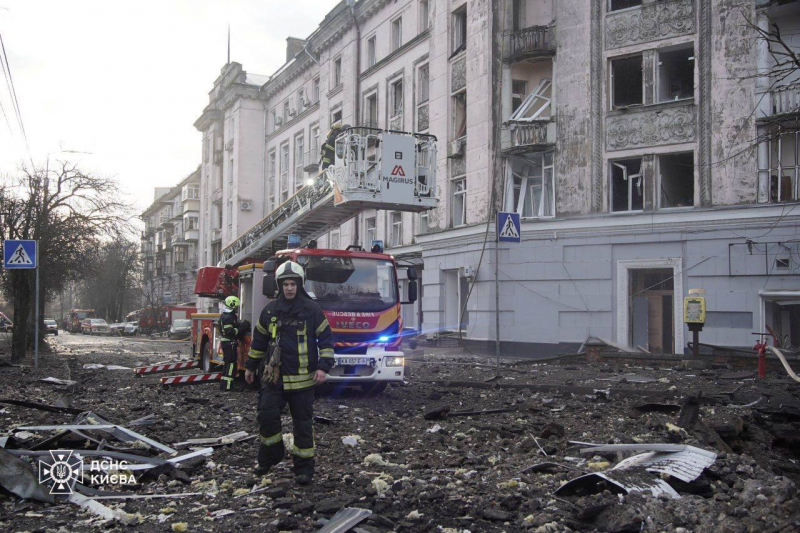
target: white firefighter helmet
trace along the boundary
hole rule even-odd
[[[281,280],[285,279],[296,278],[300,279],[299,285],[303,287],[305,280],[305,273],[302,266],[292,261],[286,261],[277,268],[276,273],[276,281],[280,284]]]

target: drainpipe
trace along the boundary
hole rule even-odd
[[[361,47],[360,43],[361,37],[360,29],[354,9],[355,0],[347,0],[353,21],[356,33],[355,44],[356,48],[354,69],[354,107],[353,124],[357,125],[359,120],[360,110],[360,82],[359,78],[360,62],[360,53]],[[354,218],[354,232],[353,245],[358,246],[359,242],[360,218],[360,214]]]
[[[267,156],[266,152],[267,132],[267,127],[268,111],[265,101],[264,112],[263,127],[264,135],[262,141],[262,200],[263,202],[262,217],[266,216],[269,211],[267,190],[267,162],[266,160]]]

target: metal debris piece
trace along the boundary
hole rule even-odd
[[[729,380],[733,380],[750,379],[755,377],[755,372],[751,371],[739,371],[725,374],[724,374],[719,377],[720,379]]]
[[[569,465],[564,465],[559,463],[551,462],[545,462],[527,467],[520,471],[514,475],[517,476],[529,472],[549,472],[553,471],[557,469],[574,470],[581,471],[576,468]]]
[[[128,426],[147,425],[152,424],[156,422],[155,415],[151,414],[142,417],[131,421],[126,424]]]
[[[644,376],[640,376],[631,374],[631,375],[616,376],[611,378],[597,378],[598,381],[602,381],[617,382],[621,383],[625,382],[630,383],[641,383],[641,384],[657,382],[657,379]]]
[[[0,449],[0,486],[12,493],[24,499],[33,499],[44,502],[54,503],[56,499],[43,486],[38,483],[37,475],[29,464],[13,455],[4,449]]]
[[[118,425],[110,424],[69,424],[67,425],[55,425],[27,426],[16,428],[31,431],[87,431],[100,430],[114,434],[115,431],[121,432],[129,437],[128,439],[119,439],[129,442],[136,440],[144,442],[152,447],[167,453],[173,454],[178,451],[138,433]]]
[[[655,497],[665,494],[675,499],[679,499],[680,495],[664,480],[647,475],[643,468],[636,471],[617,471],[612,469],[608,471],[586,474],[573,479],[556,489],[555,494],[570,494],[582,488],[588,488],[598,485],[601,481],[605,481],[618,488],[624,493],[649,491]]]
[[[96,363],[92,363],[88,364],[84,364],[83,367],[85,369],[98,369],[105,368],[108,370],[131,370],[131,368],[118,365],[107,365]]]
[[[353,508],[342,508],[335,514],[325,526],[319,529],[317,533],[343,533],[349,530],[371,515],[372,511],[367,509]]]
[[[701,475],[704,469],[709,467],[716,461],[717,453],[686,445],[684,450],[672,452],[653,451],[633,456],[622,461],[614,467],[616,471],[641,466],[651,472],[656,472],[669,475],[687,483],[691,482]]]
[[[52,377],[49,377],[38,380],[41,382],[52,384],[69,386],[77,384],[77,381],[69,380],[65,380],[57,378]]]
[[[67,500],[94,513],[99,517],[105,520],[111,520],[119,518],[125,513],[122,511],[112,509],[100,503],[77,492],[73,492]]]
[[[616,444],[606,445],[572,442],[571,443],[582,445],[589,445],[590,447],[581,449],[579,453],[587,453],[615,451],[647,451],[670,452],[681,452],[690,446],[685,445],[669,444]]]
[[[195,445],[205,445],[224,444],[228,444],[240,441],[248,437],[250,435],[245,431],[240,431],[231,434],[219,437],[189,439],[189,440],[173,444],[174,448],[180,448]]]
[[[55,406],[19,400],[7,399],[1,399],[0,403],[5,404],[13,405],[51,412],[63,412],[73,414],[79,414],[83,412],[81,409],[66,407]]]

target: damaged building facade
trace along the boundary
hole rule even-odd
[[[777,22],[789,37],[800,20],[800,6],[759,0],[400,0],[364,0],[337,5],[309,38],[287,40],[287,63],[270,77],[254,76],[235,63],[225,65],[195,126],[203,133],[200,205],[200,262],[216,265],[221,250],[318,173],[319,149],[333,121],[434,134],[439,141],[437,208],[429,213],[366,212],[321,239],[320,246],[339,248],[383,239],[389,252],[421,266],[421,296],[416,308],[404,312],[405,323],[432,337],[461,329],[466,338],[479,344],[495,340],[496,300],[504,353],[553,353],[578,347],[589,335],[655,352],[683,352],[689,336],[683,321],[683,299],[690,289],[705,289],[708,313],[701,343],[748,347],[767,324],[793,344],[800,344],[797,185],[798,151],[796,134],[776,135],[782,120],[796,119],[800,92],[791,76],[777,83],[758,75],[772,66],[771,54],[753,27]],[[494,210],[520,213],[522,243],[499,245],[499,264],[494,265]],[[499,299],[495,293],[495,271],[499,278]]]
[[[154,201],[140,216],[146,225],[141,237],[141,255],[143,263],[142,278],[143,306],[147,307],[173,303],[189,302],[195,299],[193,292],[198,265],[197,249],[200,235],[199,226],[199,202],[200,170],[198,169],[179,182],[175,187],[155,188]]]

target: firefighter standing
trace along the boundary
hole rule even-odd
[[[331,125],[331,128],[328,133],[324,144],[322,148],[321,159],[321,171],[323,171],[333,164],[335,160],[335,141],[341,130],[343,125],[338,121]]]
[[[221,345],[223,352],[223,373],[220,386],[222,390],[231,391],[234,387],[234,380],[238,372],[238,347],[239,325],[237,314],[236,314],[241,301],[235,296],[230,296],[225,299],[225,306],[228,310],[224,312],[220,315],[220,325],[222,334],[221,341]]]
[[[310,483],[313,477],[315,448],[313,426],[314,386],[325,382],[327,375],[334,363],[333,336],[322,309],[308,296],[303,287],[305,276],[303,268],[295,262],[287,261],[276,270],[276,280],[281,294],[264,308],[256,325],[246,367],[245,381],[252,383],[255,373],[269,352],[270,358],[262,377],[262,388],[259,397],[257,417],[261,442],[258,453],[258,466],[254,473],[262,476],[283,459],[285,452],[281,431],[281,412],[288,402],[293,422],[294,445],[292,449],[295,476],[298,484],[305,485]]]

